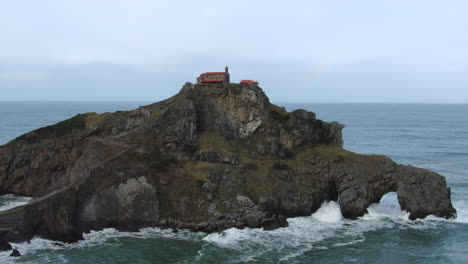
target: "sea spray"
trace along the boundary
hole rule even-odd
[[[395,219],[400,219],[409,220],[409,213],[405,211],[402,211],[398,201],[397,194],[394,192],[390,192],[385,195],[381,198],[380,202],[372,204],[367,208],[368,213],[362,217],[365,219],[374,219],[384,217]]]
[[[329,201],[331,202],[324,202],[320,208],[312,215],[312,217],[318,220],[323,222],[327,222],[331,223],[338,222],[343,219],[343,217],[340,210],[339,204],[333,201]]]
[[[321,206],[315,213],[308,217],[297,217],[288,219],[289,225],[290,226],[270,231],[264,231],[260,229],[230,229],[225,231],[220,234],[216,233],[206,236],[203,240],[214,244],[220,247],[232,249],[250,256],[254,256],[258,258],[266,258],[272,254],[272,249],[281,252],[289,252],[285,255],[278,255],[278,260],[286,262],[303,254],[308,251],[315,250],[322,250],[327,247],[339,247],[364,242],[366,232],[378,230],[384,228],[392,228],[409,223],[414,223],[408,219],[408,214],[401,210],[395,194],[389,194],[379,203],[371,205],[367,214],[357,220],[349,220],[342,217],[338,203],[334,201],[324,202]],[[423,219],[417,222],[424,222]],[[427,225],[424,227],[431,227]]]

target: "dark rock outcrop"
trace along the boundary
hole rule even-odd
[[[13,249],[11,254],[9,255],[13,257],[18,257],[22,255],[20,253],[17,249]]]
[[[12,246],[6,241],[0,241],[0,251],[7,251],[12,249]]]
[[[34,197],[27,205],[0,212],[0,245],[7,249],[7,241],[22,241],[37,235],[47,238],[71,242],[82,238],[82,233],[109,227],[130,231],[149,226],[190,229],[194,231],[215,232],[228,228],[261,227],[269,229],[287,226],[286,217],[309,215],[317,210],[324,201],[338,200],[343,215],[348,218],[356,218],[363,215],[371,203],[378,202],[387,192],[397,192],[400,205],[410,213],[411,219],[423,218],[430,214],[447,218],[455,216],[455,209],[451,206],[450,191],[443,176],[426,170],[396,164],[385,156],[355,154],[343,149],[342,130],[344,126],[336,122],[329,123],[316,119],[315,114],[304,110],[288,112],[283,108],[273,105],[259,87],[253,86],[207,84],[197,85],[186,84],[179,94],[166,100],[130,111],[100,114],[90,113],[78,115],[68,120],[27,133],[0,147],[0,194],[12,193]]]

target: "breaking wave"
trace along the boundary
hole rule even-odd
[[[383,197],[379,203],[370,205],[367,214],[357,220],[343,219],[338,203],[333,201],[325,202],[315,213],[308,217],[298,217],[288,219],[289,225],[288,227],[270,231],[263,231],[259,229],[230,229],[218,234],[207,235],[203,240],[221,247],[229,248],[241,252],[248,252],[249,258],[237,259],[242,262],[261,257],[263,259],[271,257],[273,262],[277,260],[287,262],[309,251],[327,249],[361,243],[366,240],[365,233],[387,228],[414,229],[430,229],[438,226],[438,221],[423,220],[409,221],[409,213],[402,211],[398,203],[396,193],[389,193]],[[278,252],[288,252],[287,256]],[[275,259],[274,252],[278,253]]]
[[[462,201],[461,200],[453,202],[453,206],[456,208],[457,212],[457,217],[454,221],[459,223],[463,223],[468,224],[468,204],[466,201]]]
[[[321,207],[313,214],[307,217],[288,218],[289,227],[268,231],[247,228],[242,230],[232,228],[220,233],[207,234],[182,231],[175,233],[171,229],[145,228],[137,232],[120,232],[111,228],[84,234],[84,240],[69,244],[34,237],[29,243],[12,243],[13,248],[18,249],[25,259],[23,263],[37,263],[37,258],[43,260],[47,256],[47,262],[64,263],[68,261],[65,257],[70,250],[103,247],[118,247],[128,239],[159,240],[164,239],[169,241],[180,240],[191,241],[199,246],[198,252],[190,262],[195,263],[203,263],[210,262],[210,256],[222,250],[231,263],[255,261],[259,259],[285,263],[293,262],[305,254],[362,243],[366,241],[366,233],[383,229],[395,228],[404,229],[433,229],[443,222],[439,218],[435,219],[409,221],[407,212],[401,210],[395,193],[389,193],[383,197],[379,203],[370,205],[367,214],[357,220],[343,219],[338,202],[331,201],[323,203]],[[0,263],[6,263],[11,262],[10,252],[0,252]]]

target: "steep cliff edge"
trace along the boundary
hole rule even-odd
[[[426,170],[397,164],[385,156],[356,154],[343,149],[342,130],[344,126],[336,122],[329,123],[316,119],[315,114],[304,110],[289,112],[271,103],[262,90],[254,85],[222,84],[206,84],[194,85],[187,83],[177,95],[166,100],[130,111],[99,114],[93,113],[81,114],[62,122],[27,133],[0,147],[0,194],[12,193],[35,197],[27,205],[0,213],[0,239],[4,241],[21,241],[36,235],[64,241],[77,241],[83,232],[110,227],[129,231],[148,226],[186,228],[198,231],[212,232],[232,227],[263,227],[269,229],[287,225],[286,217],[311,215],[324,201],[337,200],[345,218],[356,218],[363,215],[371,203],[378,202],[387,192],[397,192],[400,205],[409,212],[411,219],[423,218],[430,214],[448,218],[457,214],[450,201],[450,191],[443,176]]]

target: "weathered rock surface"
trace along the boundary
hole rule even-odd
[[[387,192],[397,192],[400,205],[410,213],[411,219],[423,218],[430,214],[447,218],[456,216],[450,200],[450,191],[443,176],[426,170],[397,164],[385,156],[356,154],[343,149],[342,130],[344,126],[336,122],[329,123],[316,119],[315,114],[304,110],[289,112],[271,103],[260,88],[255,86],[206,84],[194,85],[187,83],[175,97],[130,111],[100,114],[90,113],[78,115],[68,120],[27,133],[0,147],[0,194],[12,193],[34,197],[28,204],[0,213],[0,245],[8,250],[8,241],[22,241],[37,235],[47,238],[65,241],[75,241],[82,238],[82,233],[109,227],[132,231],[147,226],[190,229],[196,231],[213,232],[232,227],[262,227],[269,229],[287,226],[286,217],[309,215],[317,210],[324,201],[338,200],[343,215],[348,218],[356,218],[363,215],[371,203],[378,202]]]
[[[156,224],[159,218],[159,214],[158,199],[155,188],[147,182],[145,177],[142,176],[138,178],[130,178],[117,186],[111,186],[93,195],[85,204],[79,219],[80,224],[88,229],[101,229],[119,223],[120,229],[127,229],[131,231],[137,229],[138,227]]]

